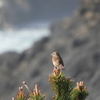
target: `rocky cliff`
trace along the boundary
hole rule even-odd
[[[11,97],[15,95],[18,89],[18,87],[22,85],[22,81],[26,81],[31,89],[33,89],[34,85],[37,83],[42,91],[47,93],[47,100],[49,99],[52,94],[51,93],[50,87],[48,81],[48,76],[51,72],[52,74],[53,67],[50,54],[54,51],[58,51],[61,55],[64,61],[66,70],[66,76],[74,78],[76,78],[76,81],[84,81],[90,93],[88,100],[100,100],[100,94],[99,96],[100,90],[99,80],[100,72],[100,21],[100,0],[84,0],[81,4],[78,9],[76,9],[74,13],[71,17],[63,19],[62,20],[51,25],[50,29],[51,31],[51,35],[50,37],[46,37],[35,43],[32,47],[20,54],[14,53],[15,52],[10,52],[0,55],[0,78],[1,82],[0,93],[0,99],[3,100],[10,100]]]

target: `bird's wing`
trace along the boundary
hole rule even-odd
[[[61,61],[60,59],[60,65],[61,63],[64,67],[64,63],[61,57],[60,55],[60,57]]]

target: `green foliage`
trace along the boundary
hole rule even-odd
[[[23,82],[24,85],[30,93],[29,95],[29,99],[27,100],[45,100],[45,94],[43,94],[42,95],[41,90],[38,89],[38,85],[35,85],[35,88],[33,92],[30,91],[26,83],[27,82]],[[19,91],[14,99],[13,97],[12,100],[26,100],[28,99],[24,97],[26,97],[24,93],[23,87],[22,87],[18,89],[20,90]]]
[[[80,91],[76,88],[74,88],[74,90],[72,91],[74,91],[71,97],[71,100],[85,100],[86,98],[89,94],[86,90]]]
[[[15,99],[13,97],[12,100],[25,100],[26,97],[24,93],[23,87],[19,87],[19,91],[16,96]]]
[[[86,91],[86,86],[85,88],[84,83],[82,80],[79,84],[77,81],[76,85],[77,85],[75,88],[75,80],[68,78],[66,78],[64,73],[62,73],[59,69],[55,68],[54,67],[53,74],[52,73],[49,77],[49,79],[51,86],[52,89],[55,94],[55,96],[53,96],[53,99],[56,100],[85,100],[89,93]]]
[[[64,74],[65,73],[63,73],[54,75],[53,74],[49,76],[50,83],[53,91],[55,94],[54,98],[53,96],[54,100],[70,100],[70,98],[72,91],[74,87],[74,81],[69,78],[66,78]]]
[[[86,98],[89,94],[87,91],[87,89],[84,85],[84,82],[82,81],[78,83],[77,81],[76,86],[75,88],[75,80],[68,78],[66,78],[64,73],[59,70],[61,69],[58,69],[55,67],[52,74],[50,76],[49,74],[49,79],[51,86],[52,89],[55,94],[55,96],[53,96],[53,99],[56,100],[85,100]],[[34,88],[33,92],[31,92],[26,83],[27,82],[23,82],[24,85],[29,92],[29,96],[28,100],[45,100],[45,94],[43,94],[42,95],[41,90],[38,89],[38,85],[35,85],[35,90]],[[14,99],[13,97],[12,100],[27,100],[27,99],[24,93],[23,87],[19,87],[19,91]]]
[[[30,92],[29,96],[29,100],[45,100],[45,93],[44,95],[40,92],[42,91],[38,89],[38,85],[35,85],[35,88],[33,92],[30,91],[29,88],[28,89]],[[27,84],[24,82],[25,86],[28,87]]]
[[[40,95],[36,95],[30,94],[29,96],[29,100],[45,100],[45,95],[39,94]]]
[[[25,98],[23,97],[17,97],[16,100],[25,100]]]

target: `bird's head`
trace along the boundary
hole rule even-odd
[[[58,56],[60,54],[58,52],[54,52],[50,55],[54,56]]]

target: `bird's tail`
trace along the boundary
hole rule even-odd
[[[60,65],[60,67],[61,69],[66,71],[67,70],[63,67],[65,66]]]
[[[66,72],[66,70],[63,66],[62,70],[65,70]]]

